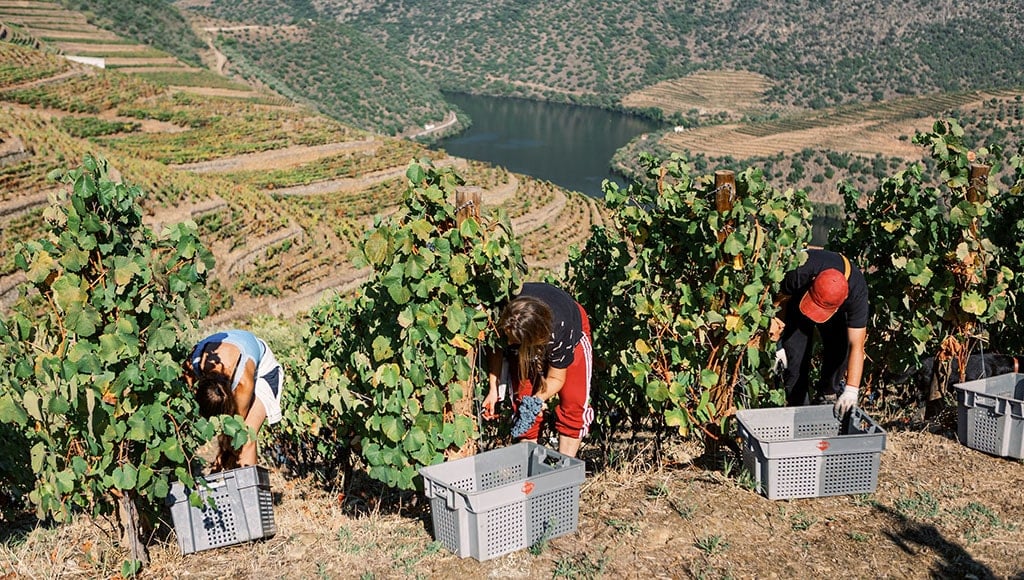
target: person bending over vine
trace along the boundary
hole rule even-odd
[[[272,425],[281,420],[281,394],[283,383],[283,371],[266,343],[248,331],[228,330],[210,335],[197,344],[184,364],[184,380],[194,390],[201,415],[207,418],[224,414],[241,416],[246,425],[257,433],[265,421]],[[255,438],[244,444],[240,450],[234,449],[229,436],[221,435],[218,441],[218,455],[210,469],[214,472],[257,463],[257,444]]]
[[[483,402],[484,417],[494,419],[494,408],[499,396],[498,384],[503,364],[507,364],[513,390],[511,400],[516,413],[511,435],[519,439],[536,442],[543,419],[543,410],[548,400],[557,395],[559,401],[555,411],[555,425],[559,435],[559,452],[572,457],[576,457],[582,438],[587,434],[595,413],[589,401],[592,370],[591,332],[588,317],[583,308],[566,292],[552,285],[540,283],[527,283],[504,309],[497,322],[497,331],[507,344],[503,350],[492,354],[489,360],[489,391]]]
[[[810,371],[815,335],[820,336],[823,346],[820,376],[813,389],[814,400],[835,394],[834,413],[837,418],[845,417],[857,404],[859,388],[864,366],[869,304],[868,287],[863,273],[842,254],[818,249],[808,249],[805,263],[784,275],[775,303],[779,306],[779,317],[772,320],[770,337],[780,341],[787,361],[783,376],[788,406],[808,405],[812,399]]]

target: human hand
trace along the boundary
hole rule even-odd
[[[483,399],[482,406],[483,411],[482,415],[484,419],[491,420],[496,418],[495,409],[495,405],[497,401],[497,391],[492,391]]]
[[[770,324],[768,337],[773,341],[777,341],[780,340],[783,331],[785,327],[785,323],[778,317],[772,317]]]
[[[538,397],[534,396],[525,396],[521,401],[518,408],[518,413],[510,433],[514,437],[519,437],[526,433],[533,425],[536,421],[536,419],[543,409],[544,405],[544,401]]]
[[[840,394],[835,403],[833,411],[836,418],[841,419],[855,407],[857,406],[858,394],[859,391],[857,387],[845,386],[842,394]]]

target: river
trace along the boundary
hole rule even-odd
[[[648,119],[594,108],[502,97],[481,96],[458,93],[445,93],[446,99],[471,117],[473,125],[465,131],[437,142],[433,147],[445,150],[454,156],[492,163],[504,167],[513,172],[532,176],[593,197],[602,198],[601,184],[606,178],[625,186],[625,180],[609,171],[610,160],[616,151],[638,135],[657,130],[660,125]],[[812,223],[812,245],[823,245],[833,221],[815,218]]]
[[[608,178],[624,184],[623,180],[609,171],[610,161],[615,151],[640,134],[656,130],[660,125],[647,119],[594,108],[519,99],[446,93],[445,98],[472,118],[472,126],[462,133],[442,140],[433,146],[460,157],[493,163],[514,172],[532,176],[593,197],[602,198],[601,183]]]

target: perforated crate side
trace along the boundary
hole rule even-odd
[[[832,415],[832,405],[745,410],[737,412],[739,434],[741,439],[744,466],[752,476],[761,493],[770,499],[784,499],[873,492],[876,488],[881,453],[885,444],[885,432],[862,410],[856,409],[847,434],[840,434],[842,426]]]
[[[580,491],[578,485],[566,485],[546,493],[529,497],[528,502],[529,522],[530,526],[526,546],[533,545],[540,541],[550,539],[573,532],[578,528],[579,498]]]
[[[575,531],[578,524],[579,484],[584,480],[583,461],[562,455],[530,442],[518,444],[447,463],[421,468],[425,495],[430,498],[435,538],[460,557],[473,557],[482,561],[525,548],[542,539],[549,539]]]
[[[967,447],[993,455],[1020,459],[1024,458],[1024,373],[1008,373],[953,385],[957,391],[958,407],[958,440]]]
[[[527,501],[514,501],[513,502],[496,506],[478,515],[478,527],[471,555],[477,559],[483,561],[521,549],[529,545],[527,541]]]
[[[269,473],[262,467],[251,466],[217,473],[205,477],[209,489],[201,487],[196,488],[203,501],[201,508],[192,506],[188,499],[191,490],[187,489],[179,482],[173,484],[167,500],[171,505],[171,513],[179,546],[183,554],[231,545],[272,536],[277,532],[273,515],[272,494],[269,484]],[[211,498],[214,506],[206,504]]]

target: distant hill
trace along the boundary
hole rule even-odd
[[[209,27],[209,33],[217,35],[217,44],[229,59],[230,70],[250,80],[262,82],[274,90],[305,103],[338,120],[368,130],[396,135],[441,122],[450,110],[436,85],[426,80],[419,70],[403,58],[389,53],[380,45],[353,27],[328,20],[317,21],[297,19],[295,24],[272,26],[249,25]]]
[[[528,3],[515,0],[425,0],[406,2],[322,0],[295,4],[314,5],[323,16],[347,22],[384,43],[387,49],[425,67],[426,75],[445,88],[609,105],[636,89],[700,70],[742,70],[764,75],[774,83],[767,97],[776,105],[818,108],[853,102],[888,99],[895,96],[1024,86],[1024,29],[1019,24],[1019,0],[980,0],[971,4],[949,0],[823,0],[819,1],[763,0],[656,2],[580,0],[552,3]],[[210,12],[245,19],[274,3],[226,0],[209,0]]]
[[[947,0],[862,0],[854,4],[837,1],[746,0],[669,3],[581,0],[557,3],[465,0],[378,1],[178,0],[188,13],[278,27],[278,37],[287,37],[286,28],[333,20],[358,30],[368,46],[352,55],[331,55],[340,65],[323,67],[315,50],[286,51],[283,39],[247,39],[245,54],[259,55],[257,68],[280,72],[306,67],[316,75],[292,75],[285,85],[303,86],[303,93],[355,108],[364,116],[371,110],[398,111],[433,91],[354,92],[347,79],[378,71],[380,77],[400,69],[404,58],[425,83],[444,90],[537,99],[634,110],[666,118],[685,133],[647,136],[618,155],[612,167],[629,175],[638,150],[684,153],[708,168],[754,164],[765,169],[779,187],[804,187],[818,202],[837,203],[835,182],[850,179],[866,189],[924,152],[908,142],[916,130],[928,129],[938,116],[962,117],[978,144],[1024,134],[1018,113],[1024,84],[1024,30],[1017,24],[1018,0],[984,0],[968,5]],[[323,46],[345,30],[318,26]],[[371,51],[388,55],[382,66],[359,55]]]

